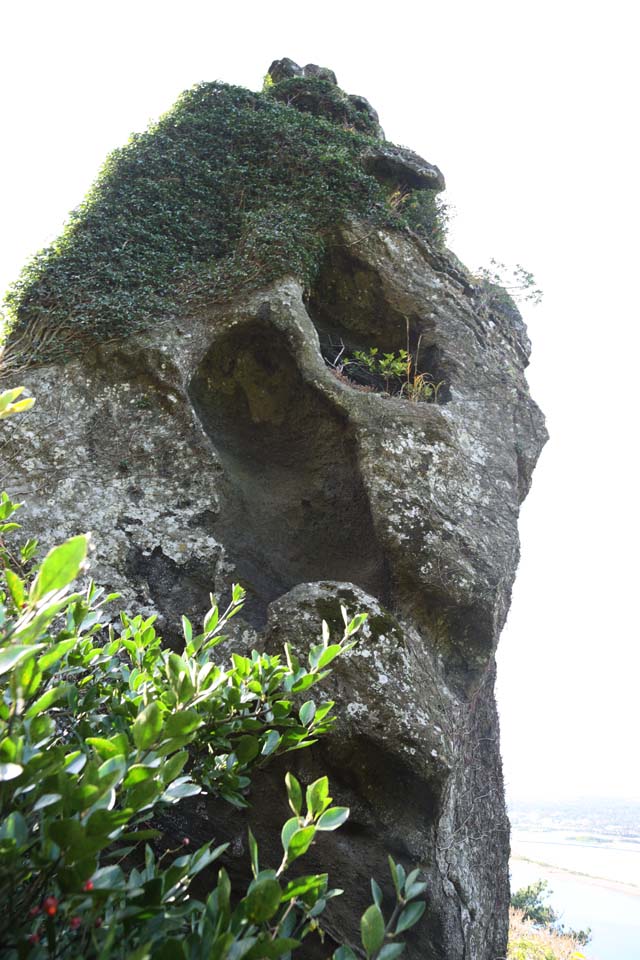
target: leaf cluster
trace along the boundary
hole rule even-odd
[[[557,911],[545,901],[552,893],[547,880],[539,880],[527,886],[519,889],[512,894],[510,904],[512,908],[522,912],[522,920],[532,922],[536,927],[549,929],[553,933],[571,938],[581,944],[587,944],[591,937],[591,930],[574,930],[570,928],[565,928]]]
[[[538,306],[542,301],[543,294],[533,274],[520,264],[510,267],[495,259],[491,258],[489,267],[482,267],[477,270],[477,277],[484,286],[487,292],[496,300],[511,307],[517,302],[528,302]]]
[[[408,192],[399,198],[398,211],[403,222],[420,236],[427,240],[438,250],[443,250],[445,247],[449,225],[452,216],[451,209],[447,203],[440,195],[429,189],[423,189]]]
[[[407,350],[401,349],[397,352],[381,353],[378,347],[373,347],[368,350],[355,350],[352,357],[348,356],[341,360],[340,371],[345,373],[356,382],[370,387],[391,396],[401,396],[416,402],[437,402],[439,391],[443,385],[443,381],[437,382],[429,372],[418,372],[416,358]],[[418,345],[416,356],[420,353]]]
[[[396,938],[408,931],[421,919],[426,907],[423,897],[427,887],[425,883],[419,881],[419,870],[414,870],[407,874],[401,864],[396,864],[392,857],[388,857],[395,898],[394,905],[387,919],[383,910],[384,904],[384,895],[378,883],[372,878],[371,885],[373,903],[362,916],[360,926],[361,942],[367,960],[394,960],[404,952],[404,943]],[[350,947],[344,946],[335,953],[333,960],[356,960],[356,955]]]

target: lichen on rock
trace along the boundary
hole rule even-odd
[[[428,912],[409,937],[408,958],[493,960],[504,955],[508,917],[508,825],[504,808],[493,681],[495,648],[507,613],[518,557],[517,515],[546,433],[524,377],[530,347],[522,319],[512,305],[485,297],[454,256],[414,230],[388,200],[391,188],[433,195],[445,185],[439,168],[381,141],[375,112],[362,98],[344,95],[327,71],[278,60],[264,94],[206,83],[185,94],[165,118],[110,159],[90,197],[75,213],[63,237],[29,267],[11,295],[15,323],[5,353],[4,376],[19,375],[38,400],[38,411],[11,425],[4,461],[12,494],[28,502],[25,529],[48,546],[77,529],[95,533],[95,578],[123,592],[123,604],[159,616],[168,641],[177,644],[179,614],[197,618],[207,608],[209,591],[223,597],[234,580],[244,583],[249,598],[235,642],[275,648],[285,641],[302,648],[314,641],[321,620],[338,621],[341,606],[370,613],[363,639],[327,680],[340,712],[336,733],[296,762],[302,779],[329,771],[335,795],[353,808],[351,826],[331,835],[332,878],[350,891],[365,891],[371,873],[381,876],[387,851],[421,868],[429,882]],[[438,403],[423,404],[355,389],[326,364],[327,338],[350,349],[396,351],[408,342],[418,362],[446,384]],[[191,835],[215,829],[242,843],[244,816],[197,801]],[[272,816],[277,768],[256,787],[248,817],[262,837]],[[337,900],[329,922],[336,939],[352,938],[363,903],[355,892]]]

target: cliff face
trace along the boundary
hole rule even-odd
[[[5,455],[6,487],[26,502],[25,529],[47,545],[90,528],[95,537],[94,577],[123,593],[122,606],[159,614],[168,641],[177,643],[179,615],[201,616],[211,592],[223,598],[234,580],[246,586],[250,598],[234,645],[305,648],[318,637],[321,620],[340,621],[340,605],[370,614],[362,640],[351,656],[339,659],[326,691],[338,704],[338,724],[322,744],[290,761],[302,778],[329,772],[335,797],[353,809],[349,824],[324,842],[318,856],[347,894],[336,901],[329,924],[337,939],[350,938],[368,898],[368,878],[384,876],[386,852],[421,867],[429,883],[428,910],[409,941],[408,957],[487,960],[504,955],[508,917],[508,825],[504,808],[493,684],[495,647],[507,613],[518,556],[517,516],[545,435],[541,414],[529,396],[524,374],[530,348],[520,314],[497,290],[476,284],[434,240],[433,197],[444,185],[440,171],[413,154],[384,143],[375,112],[363,98],[342,95],[328,72],[280,61],[271,67],[271,91],[260,96],[209,84],[155,130],[114,160],[64,239],[34,266],[15,296],[16,326],[5,357],[5,376],[23,381],[38,399],[38,412],[15,424]],[[436,402],[415,402],[354,385],[339,357],[372,348],[394,353],[407,346],[414,363],[440,385]],[[268,834],[280,815],[282,770],[276,766],[255,783],[248,817],[268,856]],[[196,801],[190,830],[234,837],[238,871],[243,869],[245,822],[239,813]],[[401,215],[424,199],[432,217],[411,230]],[[234,102],[235,119],[222,138],[220,118]],[[221,191],[233,181],[235,204]]]

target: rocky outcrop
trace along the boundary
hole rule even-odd
[[[25,530],[48,546],[76,531],[91,529],[95,540],[93,572],[97,580],[123,592],[122,606],[159,615],[168,641],[177,644],[180,613],[197,619],[207,607],[210,590],[223,599],[235,580],[247,587],[249,599],[234,643],[277,649],[285,640],[301,650],[316,640],[322,619],[338,625],[341,605],[370,615],[360,644],[339,661],[326,687],[338,705],[338,727],[316,748],[293,756],[302,779],[329,772],[335,797],[353,808],[349,825],[329,837],[317,854],[347,894],[336,901],[328,923],[336,940],[353,939],[371,875],[384,878],[387,851],[422,869],[429,884],[428,912],[410,937],[409,958],[493,960],[505,953],[508,895],[508,825],[504,808],[493,685],[495,648],[506,616],[518,557],[517,517],[545,436],[542,417],[530,398],[524,374],[530,348],[522,321],[511,303],[486,296],[450,257],[409,232],[351,217],[334,224],[312,283],[289,274],[216,303],[213,298],[125,339],[97,344],[84,356],[32,370],[19,377],[38,398],[37,410],[12,424],[5,455],[5,486],[26,503]],[[417,364],[442,385],[437,403],[420,403],[358,389],[330,364],[330,343],[354,350],[398,351],[407,342]],[[191,833],[229,835],[242,870],[245,821],[239,813],[199,800],[193,803]],[[280,811],[282,769],[278,765],[256,782],[248,818],[265,848]]]
[[[445,189],[444,177],[438,167],[428,163],[418,155],[408,149],[387,144],[381,144],[370,148],[366,153],[364,159],[365,168],[374,174],[377,178],[402,188],[421,189],[428,189],[436,191],[441,191]]]
[[[307,111],[333,121],[350,125],[355,129],[372,135],[380,140],[384,140],[384,132],[380,126],[377,112],[365,97],[354,94],[347,95],[339,88],[335,73],[330,69],[313,64],[301,67],[289,58],[273,61],[266,76],[271,90],[276,97],[299,110]],[[303,81],[320,81],[314,84]]]

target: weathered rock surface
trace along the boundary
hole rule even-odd
[[[364,161],[366,168],[377,177],[402,186],[417,189],[430,189],[436,191],[441,191],[445,189],[445,179],[439,168],[429,163],[412,151],[405,148],[385,143],[371,148],[365,156]]]
[[[429,883],[428,912],[412,933],[407,957],[446,960],[492,960],[505,954],[508,895],[508,825],[504,808],[493,685],[495,648],[506,616],[518,557],[517,519],[545,433],[541,415],[529,395],[524,373],[530,346],[518,312],[490,301],[461,275],[454,261],[411,235],[354,221],[336,225],[320,275],[309,291],[294,276],[161,324],[148,333],[100,346],[82,358],[20,375],[39,403],[32,413],[12,423],[4,457],[5,487],[26,503],[24,530],[47,546],[88,528],[95,536],[94,577],[123,593],[122,606],[160,615],[165,634],[175,644],[180,613],[197,619],[207,607],[209,590],[223,599],[235,580],[246,586],[250,598],[235,643],[304,647],[317,639],[321,619],[338,622],[340,601],[351,611],[371,614],[360,645],[336,665],[326,690],[339,704],[336,733],[295,760],[303,779],[329,772],[333,796],[352,807],[350,824],[324,841],[317,854],[348,893],[336,901],[329,923],[336,939],[353,939],[372,873],[383,880],[387,851],[422,868]],[[420,365],[443,383],[439,404],[415,403],[356,390],[335,376],[322,358],[325,341],[341,340],[348,349],[396,350],[406,345],[408,324],[412,350],[420,349]],[[282,806],[282,767],[275,766],[264,780],[257,777],[249,819],[265,848]],[[236,812],[197,800],[190,829],[210,839],[212,829],[235,839],[234,851],[243,851],[245,822]]]
[[[354,94],[347,95],[339,89],[336,74],[330,69],[313,64],[307,64],[303,68],[288,58],[271,62],[267,75],[273,85],[272,92],[276,97],[299,110],[310,112],[338,123],[342,123],[384,141],[384,133],[380,125],[377,112],[365,97]],[[278,85],[284,81],[293,81],[298,79],[322,81],[314,87],[304,83],[298,84],[285,83],[283,93],[278,92]],[[427,186],[432,187],[431,181]]]
[[[273,61],[268,71],[268,75],[275,84],[282,80],[297,77],[315,78],[321,80],[327,81],[334,85],[338,83],[335,73],[330,69],[314,64],[308,64],[303,67],[301,67],[289,58],[284,58],[280,60]]]

